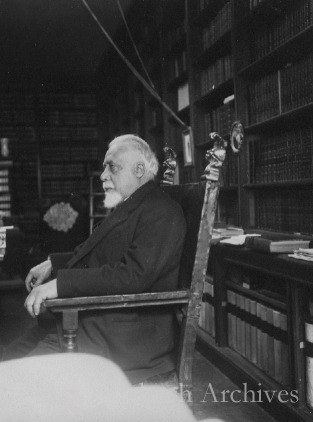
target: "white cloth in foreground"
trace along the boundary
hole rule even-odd
[[[176,393],[169,391],[162,387],[155,386],[133,387],[118,366],[104,358],[92,355],[82,354],[58,354],[32,357],[8,361],[0,363],[0,420],[7,422],[44,422],[148,422],[194,422],[195,420],[189,408]]]

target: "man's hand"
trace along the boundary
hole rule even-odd
[[[24,305],[31,316],[34,317],[38,316],[40,312],[40,308],[43,301],[47,299],[52,299],[58,297],[57,288],[57,281],[58,280],[54,279],[49,282],[45,284],[34,287],[26,299]]]
[[[40,285],[46,280],[48,279],[51,274],[52,270],[52,265],[50,260],[47,260],[32,268],[29,272],[25,280],[25,283],[27,291],[29,292],[33,289],[32,288],[36,287]]]

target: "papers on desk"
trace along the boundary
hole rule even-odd
[[[297,250],[293,252],[295,253],[291,254],[288,254],[288,256],[296,259],[299,259],[307,261],[312,261],[313,263],[313,248],[309,248],[303,249],[304,248],[300,248]]]
[[[262,236],[259,234],[244,234],[246,235],[241,235],[233,236],[229,238],[221,240],[220,243],[228,244],[233,245],[244,245],[246,238],[246,237],[257,236]]]
[[[12,229],[15,227],[11,226],[3,226],[1,227],[0,228],[0,261],[3,261],[6,250],[6,230]]]

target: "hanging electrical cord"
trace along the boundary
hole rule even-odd
[[[138,50],[135,42],[133,38],[130,30],[126,20],[125,15],[121,6],[119,0],[116,0],[119,10],[123,20],[128,33],[130,39],[132,43],[137,56],[143,69],[152,88],[155,90],[155,87],[150,77],[142,59]]]
[[[100,29],[117,52],[118,54],[132,72],[136,77],[154,98],[161,104],[164,109],[168,111],[177,122],[186,128],[190,129],[190,127],[181,120],[177,115],[161,98],[157,93],[141,75],[131,63],[124,55],[114,42],[113,40],[101,24],[96,16],[86,1],[87,0],[81,0],[84,5],[87,9],[99,27]]]

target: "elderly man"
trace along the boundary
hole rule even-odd
[[[179,265],[185,234],[185,221],[180,207],[155,185],[154,180],[158,170],[157,159],[146,142],[134,135],[125,135],[116,138],[111,142],[104,160],[101,179],[105,193],[105,207],[114,209],[84,243],[76,248],[73,254],[52,254],[49,259],[31,270],[26,279],[26,287],[30,293],[25,302],[28,312],[34,317],[39,315],[41,303],[46,299],[60,297],[71,297],[134,293],[172,290],[177,287]],[[167,373],[174,369],[175,324],[172,312],[165,307],[156,309],[93,311],[81,313],[78,334],[78,351],[103,355],[113,360],[121,367],[132,382],[136,383],[157,375]],[[49,333],[32,334],[38,341],[28,340],[28,346],[23,345],[19,350],[31,355],[59,352],[62,334],[60,322],[57,320],[57,330],[50,329]],[[8,349],[5,358],[19,357],[17,345]]]

